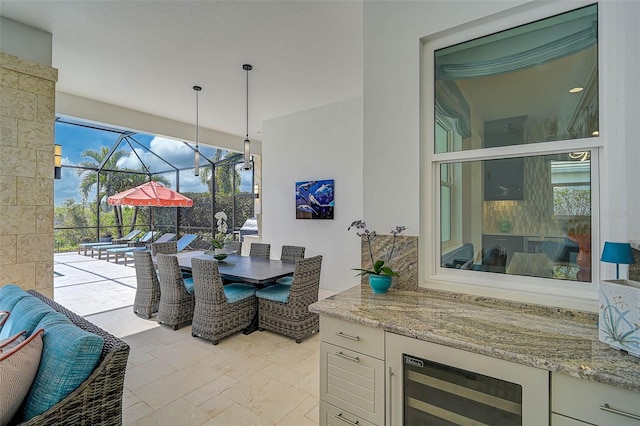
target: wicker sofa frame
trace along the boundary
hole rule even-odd
[[[98,364],[92,374],[74,391],[47,411],[20,424],[30,426],[59,425],[96,425],[111,426],[122,425],[122,401],[126,366],[130,348],[128,344],[67,309],[61,305],[34,290],[28,290],[28,292],[68,318],[74,324],[84,330],[100,336],[104,339],[104,346]]]

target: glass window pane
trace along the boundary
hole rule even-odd
[[[598,84],[597,61],[598,53],[597,4],[435,51],[435,140],[435,153],[593,137],[598,135]],[[443,144],[438,120],[448,120],[454,123],[455,133],[463,139],[461,145]]]
[[[494,173],[495,160],[473,161],[452,163],[453,168],[460,171],[462,178],[453,181],[451,193],[457,192],[462,182],[470,182],[470,190],[462,191],[455,204],[450,204],[450,194],[444,185],[441,194],[441,222],[443,226],[443,244],[446,236],[444,225],[451,221],[450,228],[459,230],[464,239],[460,238],[455,249],[451,249],[451,242],[442,249],[441,265],[445,267],[463,267],[471,271],[531,276],[564,280],[591,282],[591,159],[572,159],[571,153],[559,154],[514,158],[507,173]],[[522,187],[520,192],[511,192],[505,189],[501,197],[494,197],[495,193],[486,189],[488,185],[505,188]],[[482,199],[476,194],[483,194]]]
[[[441,240],[443,243],[447,242],[451,240],[451,189],[447,186],[442,185],[441,188]]]

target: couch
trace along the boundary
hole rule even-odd
[[[122,425],[122,398],[126,365],[130,349],[126,343],[46,297],[33,290],[25,291],[14,285],[0,286],[0,311],[8,311],[8,317],[0,328],[0,336],[6,340],[7,334],[14,334],[16,329],[27,330],[27,340],[35,340],[36,335],[41,335],[42,357],[38,362],[35,377],[17,411],[8,424],[29,425]],[[15,384],[4,377],[5,383],[0,385],[5,387],[2,398],[6,398],[6,386]],[[48,406],[42,404],[48,399]]]

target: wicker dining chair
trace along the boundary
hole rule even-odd
[[[192,279],[184,279],[181,273],[177,258],[169,254],[157,254],[158,277],[161,289],[159,307],[157,317],[159,323],[171,326],[175,330],[181,326],[189,324],[192,320],[193,316],[195,300],[193,293],[193,283]]]
[[[304,258],[305,254],[305,247],[299,246],[283,245],[281,252],[281,258],[279,258],[283,261],[294,261],[301,258]]]
[[[305,247],[299,246],[283,245],[281,252],[281,261],[294,261],[301,258],[304,258],[305,254]],[[276,280],[276,283],[290,285],[293,279],[292,275]]]
[[[319,284],[322,259],[321,255],[297,260],[291,285],[277,284],[257,291],[259,319],[259,330],[268,330],[294,338],[299,344],[302,339],[314,333],[319,331],[319,315],[308,311],[309,305],[318,301]]]
[[[252,243],[250,247],[250,251],[249,256],[252,257],[257,257],[270,258],[270,244],[266,243]]]
[[[233,254],[241,255],[242,246],[242,242],[240,241],[227,241],[229,242],[225,243],[225,247],[229,250],[233,251]]]
[[[195,307],[192,324],[192,336],[210,340],[215,346],[223,338],[235,333],[249,326],[252,322],[257,312],[257,300],[255,296],[256,289],[253,285],[234,283],[223,285],[220,275],[217,262],[212,260],[193,258],[192,263],[192,271],[194,283]]]
[[[136,281],[137,285],[133,308],[134,314],[143,315],[147,318],[151,318],[152,314],[158,312],[160,297],[160,286],[155,267],[152,260],[151,253],[147,251],[134,251],[133,255],[135,263]]]
[[[177,247],[177,241],[170,241],[172,242],[154,243],[150,244],[151,252],[152,257],[158,254],[174,254],[178,252]]]

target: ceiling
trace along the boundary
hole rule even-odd
[[[246,127],[246,73],[241,66],[246,63],[254,65],[249,74],[249,137],[259,139],[263,120],[362,95],[362,3],[358,1],[157,1],[59,1],[1,0],[0,11],[1,16],[53,34],[52,64],[59,72],[57,91],[79,96],[191,124],[195,123],[195,95],[192,85],[204,87],[199,96],[199,126],[244,136]]]

